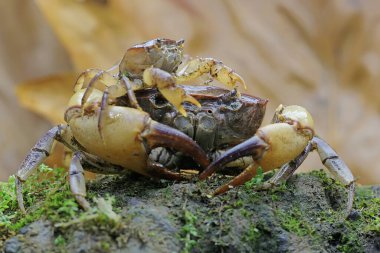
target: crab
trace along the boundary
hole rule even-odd
[[[94,88],[84,106],[80,104],[87,89],[82,89],[74,94],[69,102],[65,115],[66,125],[58,125],[47,132],[32,149],[23,162],[16,176],[17,197],[21,211],[25,212],[22,195],[22,184],[51,153],[54,141],[59,141],[74,152],[70,166],[70,182],[71,190],[81,207],[88,209],[90,205],[85,198],[86,194],[85,183],[83,175],[84,170],[105,174],[122,174],[130,170],[149,177],[173,180],[188,180],[192,175],[181,174],[177,169],[188,168],[201,170],[207,167],[209,159],[213,159],[226,149],[243,141],[253,135],[260,125],[264,115],[267,100],[247,95],[238,95],[235,90],[229,90],[212,86],[184,86],[180,87],[201,102],[201,107],[188,103],[183,103],[187,113],[187,117],[183,116],[173,105],[169,103],[157,89],[144,89],[136,91],[137,102],[141,105],[145,112],[132,108],[130,99],[126,94],[111,101],[106,107],[102,135],[97,130],[97,118],[99,117],[103,94],[100,90]],[[241,160],[238,165],[243,166],[247,161]],[[236,162],[229,166],[236,167]]]
[[[200,107],[200,103],[179,86],[176,84],[193,80],[204,75],[208,75],[209,79],[204,84],[208,84],[211,80],[215,79],[232,88],[237,89],[238,83],[246,87],[244,79],[229,67],[225,65],[220,61],[212,58],[201,58],[197,57],[193,59],[183,55],[183,39],[177,41],[168,39],[157,38],[134,46],[128,49],[118,66],[119,71],[117,76],[113,76],[110,72],[113,68],[107,71],[96,69],[90,69],[82,73],[77,80],[74,90],[76,92],[81,90],[82,88],[87,87],[81,102],[81,105],[85,104],[94,88],[103,89],[104,91],[101,108],[102,110],[106,106],[109,97],[114,98],[127,94],[131,102],[131,107],[141,109],[136,99],[134,92],[136,90],[148,88],[157,88],[164,97],[184,116],[186,116],[186,111],[182,104],[186,101]],[[106,88],[100,88],[99,83],[103,84]]]
[[[285,106],[280,105],[276,110],[273,118],[271,124],[259,128],[255,134],[243,142],[229,149],[219,157],[212,162],[199,176],[200,181],[208,177],[236,159],[248,156],[253,159],[252,163],[245,168],[238,176],[234,177],[231,181],[220,187],[213,192],[213,196],[221,194],[250,180],[255,174],[257,169],[261,167],[264,172],[280,168],[273,176],[260,187],[260,189],[268,189],[281,183],[286,181],[299,167],[311,151],[317,150],[321,161],[334,177],[347,187],[348,191],[348,196],[346,213],[349,215],[353,204],[355,188],[355,179],[349,168],[327,142],[315,134],[314,126],[314,122],[309,112],[303,107],[296,105]]]
[[[235,92],[216,87],[188,86],[181,86],[186,92],[201,102],[202,107],[200,108],[188,103],[183,104],[189,117],[183,117],[156,90],[141,90],[136,93],[138,101],[142,108],[151,115],[153,119],[182,131],[195,140],[205,151],[213,163],[199,175],[199,179],[204,180],[216,171],[224,168],[223,173],[233,174],[240,170],[229,170],[233,168],[239,168],[244,171],[231,181],[216,190],[212,195],[219,195],[251,179],[260,165],[267,172],[277,168],[281,168],[271,179],[256,188],[256,190],[263,190],[271,188],[284,182],[293,174],[306,158],[311,151],[317,150],[322,162],[333,175],[348,188],[347,212],[351,211],[354,195],[354,177],[345,163],[329,145],[320,137],[315,135],[313,119],[306,109],[298,105],[286,106],[280,105],[276,110],[271,124],[264,126],[260,128],[268,100],[243,94],[239,97]],[[166,164],[175,163],[177,167],[182,155],[171,153],[164,148],[152,153]],[[128,97],[118,97],[117,103],[128,105]]]
[[[187,118],[180,114],[156,89],[146,89],[136,91],[136,97],[138,102],[143,110],[149,113],[152,119],[179,130],[186,134],[197,142],[212,161],[227,149],[251,137],[261,125],[264,116],[267,100],[260,98],[244,94],[238,95],[235,90],[229,90],[213,86],[193,86],[181,85],[181,88],[200,102],[202,106],[198,107],[190,103],[184,103],[184,107],[187,112]],[[158,161],[168,167],[173,169],[177,168],[190,167],[194,169],[200,169],[188,159],[177,153],[165,148],[152,150],[152,159]],[[246,158],[230,164],[225,171],[227,173],[236,173],[229,169],[232,167],[238,170],[250,159]],[[128,96],[118,97],[114,102],[116,105],[130,106],[130,102]]]
[[[151,150],[158,147],[165,147],[173,149],[191,157],[202,168],[206,168],[209,163],[206,153],[189,137],[180,131],[151,119],[148,113],[129,107],[114,105],[109,105],[104,116],[104,125],[101,136],[98,130],[98,120],[103,93],[95,88],[88,98],[86,103],[82,105],[82,99],[86,92],[86,88],[74,93],[64,116],[67,124],[58,125],[49,130],[34,146],[24,160],[16,175],[16,189],[18,203],[21,211],[26,212],[23,201],[22,190],[22,184],[52,152],[54,141],[60,142],[73,151],[73,154],[69,169],[70,189],[79,205],[86,210],[90,208],[90,204],[86,199],[86,190],[84,174],[84,169],[97,173],[110,174],[122,174],[129,170],[154,178],[174,180],[186,180],[190,177],[180,172],[171,171],[161,164],[150,159],[149,155]]]

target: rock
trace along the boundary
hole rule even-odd
[[[43,252],[47,249],[53,248],[53,242],[54,238],[53,229],[51,222],[43,220],[39,220],[26,226],[20,230],[18,235],[6,241],[4,247],[4,253],[14,253],[21,252],[28,253],[39,252]]]
[[[59,224],[43,219],[34,222],[21,229],[17,235],[7,240],[4,245],[4,252],[164,252],[351,252],[380,252],[380,229],[372,212],[379,211],[380,202],[371,188],[358,188],[354,208],[347,220],[344,219],[347,194],[345,188],[326,176],[323,172],[317,171],[312,173],[295,175],[285,185],[266,191],[253,191],[249,186],[241,186],[219,197],[209,198],[208,193],[230,178],[223,176],[215,176],[208,181],[198,182],[185,182],[177,183],[151,180],[133,175],[120,177],[105,176],[88,183],[88,193],[97,196],[114,196],[115,202],[113,209],[122,218],[116,222],[104,216],[86,212],[87,216]]]

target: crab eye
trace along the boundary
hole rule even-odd
[[[177,41],[176,44],[177,46],[181,46],[182,47],[185,41],[184,39],[181,39]]]
[[[228,105],[225,107],[232,111],[237,111],[242,107],[242,103],[238,101],[234,101],[232,102]]]
[[[161,47],[162,41],[162,39],[158,38],[156,40],[156,45],[157,47]]]

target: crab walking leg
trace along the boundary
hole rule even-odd
[[[225,65],[220,61],[216,60],[212,58],[197,58],[189,61],[177,74],[176,79],[177,83],[179,83],[190,80],[194,79],[203,75],[204,74],[208,74],[212,77],[224,84],[233,88],[237,86],[237,82],[243,85],[244,89],[247,89],[244,79],[229,67]]]
[[[241,185],[250,180],[255,176],[257,168],[259,167],[258,164],[254,163],[253,163],[247,167],[244,171],[234,178],[229,182],[227,184],[223,185],[216,190],[214,191],[212,195],[214,196],[222,194],[235,187]]]
[[[124,76],[122,76],[122,81],[124,84],[127,91],[127,95],[132,106],[132,107],[137,109],[142,110],[142,109],[138,103],[137,99],[133,90],[133,88],[131,82]]]
[[[157,87],[161,94],[186,118],[187,114],[182,104],[184,102],[189,102],[201,108],[201,104],[193,97],[187,94],[183,88],[177,85],[175,78],[169,73],[165,71],[158,68],[146,68],[143,74],[143,79],[144,83],[150,87]]]
[[[238,158],[246,156],[251,156],[254,161],[260,160],[263,156],[265,152],[268,147],[268,144],[258,136],[255,136],[242,143],[224,152],[222,156],[210,164],[207,169],[202,172],[199,176],[199,180],[204,180],[218,170]]]
[[[83,95],[81,103],[83,106],[86,103],[91,93],[94,88],[94,84],[104,75],[105,71],[101,70],[91,79],[87,86],[85,93]]]
[[[349,168],[333,149],[324,140],[317,136],[313,136],[315,137],[311,141],[314,147],[317,151],[324,166],[329,170],[331,174],[348,188],[347,214],[349,215],[353,205],[355,190],[355,179]]]
[[[84,170],[81,163],[82,162],[82,158],[81,153],[77,151],[73,155],[70,165],[69,173],[70,181],[70,188],[72,193],[79,204],[84,210],[86,210],[90,209],[90,205],[86,199],[85,200],[86,194],[86,188],[84,174]]]
[[[27,179],[50,154],[53,149],[55,141],[60,134],[63,126],[59,125],[49,130],[35,145],[31,150],[22,163],[16,175],[16,189],[17,199],[20,209],[24,213],[26,213],[23,201],[22,190],[22,182],[25,182]]]
[[[208,168],[200,174],[199,178],[202,180],[208,177],[218,169],[226,165],[232,161],[235,160],[235,156],[242,157],[250,155],[254,161],[260,160],[263,156],[268,146],[260,137],[254,136],[245,142],[234,147],[230,149],[223,154],[222,158],[217,160],[210,164]],[[258,164],[254,162],[245,169],[245,170],[229,182],[226,184],[218,188],[212,195],[218,195],[223,193],[234,187],[241,185],[250,180],[255,175]]]
[[[85,86],[85,91],[82,97],[81,101],[81,105],[83,105],[87,102],[90,97],[91,93],[93,92],[94,88],[100,88],[95,86],[99,82],[103,84],[103,85],[107,87],[112,86],[117,86],[117,78],[114,77],[107,71],[96,69],[88,69],[79,76],[74,87],[74,92],[78,92],[79,91]]]
[[[102,132],[103,124],[103,119],[106,115],[107,111],[106,110],[108,106],[108,96],[109,94],[108,87],[103,93],[100,106],[98,120],[97,125],[100,136],[102,140],[104,140]]]
[[[197,163],[203,168],[205,168],[209,165],[209,161],[204,151],[200,148],[198,144],[193,141],[190,137],[183,133],[177,130],[160,123],[152,121],[151,126],[148,128],[141,135],[149,149],[153,149],[158,147],[162,147],[171,148],[191,157]]]
[[[123,76],[121,81],[124,85],[125,86],[113,85],[108,87],[104,90],[101,101],[100,107],[100,111],[98,121],[98,128],[101,138],[103,139],[102,133],[103,123],[103,118],[105,117],[107,106],[108,108],[109,102],[109,98],[110,96],[114,98],[116,97],[123,96],[126,92],[133,109],[134,108],[135,108],[142,111],[142,109],[138,103],[137,99],[133,90],[133,88],[130,82],[127,78]],[[83,96],[84,97],[87,91],[86,89]],[[83,97],[82,98],[83,101]]]
[[[191,179],[191,177],[185,175],[177,172],[173,172],[169,170],[159,163],[148,160],[147,169],[146,167],[145,173],[149,176],[153,178],[170,180],[175,181],[182,181]]]

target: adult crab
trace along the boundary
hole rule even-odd
[[[224,149],[243,141],[253,134],[260,125],[264,115],[267,100],[245,95],[239,96],[236,92],[211,86],[205,87],[199,87],[181,86],[181,88],[201,102],[201,107],[188,103],[183,104],[187,111],[187,118],[178,112],[174,106],[164,99],[161,93],[154,89],[136,90],[137,100],[147,112],[129,107],[131,103],[128,94],[108,101],[107,106],[101,110],[103,92],[94,87],[85,105],[81,105],[86,89],[80,90],[72,96],[65,114],[66,125],[58,125],[47,132],[34,146],[23,162],[16,176],[17,197],[21,211],[25,212],[22,195],[22,184],[51,153],[54,141],[59,141],[74,152],[70,167],[70,184],[71,190],[80,205],[85,209],[89,209],[89,204],[85,198],[86,194],[85,182],[83,174],[84,170],[105,174],[121,174],[129,170],[151,177],[173,180],[179,180],[190,179],[187,175],[178,172],[178,168],[185,166],[197,167],[201,170],[206,168],[209,163],[207,155],[216,157],[213,151]],[[193,163],[169,162],[172,158],[178,161],[187,156],[193,158]],[[98,128],[98,116],[104,112],[102,133]],[[187,134],[183,133],[173,128],[178,128]],[[248,124],[248,128],[241,127]]]
[[[184,107],[188,113],[188,117],[183,117],[166,101],[155,90],[142,90],[137,93],[138,101],[142,108],[150,114],[152,118],[180,130],[196,140],[207,153],[213,162],[207,169],[200,174],[199,178],[203,180],[219,169],[226,167],[239,167],[245,170],[230,182],[215,191],[214,195],[220,194],[249,180],[255,175],[256,170],[260,165],[265,172],[277,168],[281,168],[271,179],[263,184],[260,188],[267,189],[287,180],[303,162],[311,151],[317,150],[322,162],[331,173],[341,182],[348,187],[347,213],[351,210],[354,196],[354,178],[350,170],[333,149],[322,139],[315,135],[313,119],[306,109],[298,105],[286,106],[280,105],[276,110],[271,124],[259,128],[263,118],[267,101],[259,98],[246,95],[237,96],[235,92],[213,87],[194,87],[182,86],[184,90],[202,103],[201,109],[185,102]],[[177,159],[178,155],[169,153],[164,150],[157,155],[164,163],[169,165],[173,160]],[[127,97],[120,97],[117,101],[128,106]]]

